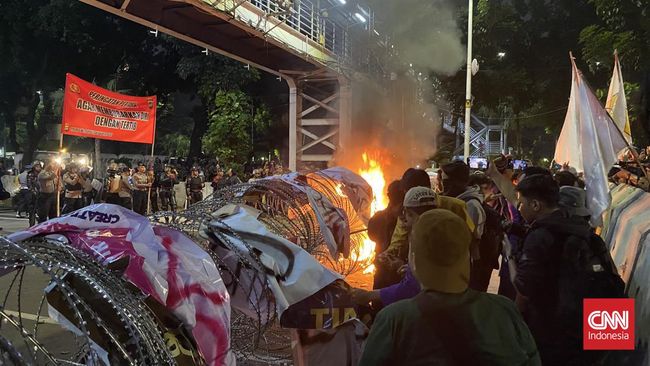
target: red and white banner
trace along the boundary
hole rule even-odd
[[[148,219],[120,206],[108,204],[96,204],[10,235],[9,239],[17,242],[38,235],[60,234],[66,237],[69,245],[92,256],[105,266],[126,257],[130,259],[124,274],[125,278],[136,286],[144,293],[151,296],[177,317],[191,334],[206,364],[212,366],[228,366],[236,364],[230,343],[230,297],[218,269],[211,256],[181,232],[162,226],[152,225]]]
[[[139,97],[124,95],[107,90],[67,73],[64,99],[63,118],[61,130],[62,134],[69,135],[119,141],[152,144],[155,136],[156,106],[156,96]]]

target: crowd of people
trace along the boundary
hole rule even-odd
[[[352,289],[352,300],[376,313],[362,356],[361,365],[429,364],[554,365],[599,365],[611,356],[611,352],[582,350],[582,302],[583,298],[607,298],[624,297],[624,286],[604,242],[591,225],[582,176],[567,164],[556,170],[532,166],[519,171],[514,169],[513,160],[504,156],[490,163],[486,171],[473,171],[465,162],[455,161],[442,166],[433,183],[427,171],[409,168],[402,177],[388,186],[389,207],[373,215],[368,224],[368,235],[377,244],[376,271],[372,290]],[[163,166],[158,173],[155,165],[138,164],[135,169],[114,162],[109,165],[104,182],[93,179],[90,169],[69,163],[63,170],[54,162],[35,162],[17,177],[20,184],[18,215],[34,208],[39,222],[56,216],[56,194],[63,193],[63,213],[71,212],[93,202],[107,202],[121,205],[142,214],[176,208],[175,186],[183,177],[189,204],[201,201],[206,183],[217,189],[240,183],[241,179],[231,170],[208,164],[204,170],[193,164],[185,178],[172,166]],[[621,161],[609,174],[612,184],[622,183],[643,186],[646,172],[644,161],[635,156],[634,161]],[[250,182],[281,171],[281,167],[269,162],[250,170]],[[486,293],[494,270],[501,276],[497,294]]]
[[[456,161],[442,166],[433,185],[426,171],[409,168],[400,179],[388,186],[389,206],[372,217],[368,226],[368,234],[377,244],[376,271],[373,290],[352,289],[352,297],[355,302],[378,312],[372,324],[360,365],[430,364],[469,365],[598,365],[612,355],[604,351],[584,351],[582,340],[582,298],[624,297],[624,286],[604,242],[590,225],[583,181],[568,165],[556,171],[538,167],[528,167],[521,171],[514,171],[511,158],[503,157],[491,163],[487,171],[472,172],[467,163]],[[486,293],[494,270],[499,270],[500,282],[497,295]]]
[[[142,215],[163,211],[174,211],[178,209],[175,186],[184,180],[187,206],[203,200],[205,185],[210,185],[214,191],[243,182],[234,170],[222,168],[216,159],[194,159],[181,162],[178,166],[162,164],[159,159],[151,163],[138,162],[133,169],[125,163],[109,162],[103,179],[98,179],[90,167],[71,162],[63,165],[54,160],[47,162],[35,161],[31,164],[25,166],[22,172],[16,176],[18,191],[15,196],[14,203],[17,218],[27,217],[30,221],[30,225],[72,212],[91,204],[103,202],[120,205]],[[269,176],[283,173],[282,165],[273,160],[245,166],[246,181],[254,181]],[[57,193],[60,197],[57,203]]]

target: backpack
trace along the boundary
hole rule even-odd
[[[589,240],[573,235],[566,237],[560,256],[558,274],[557,312],[559,316],[569,316],[581,312],[583,299],[588,298],[625,298],[625,284],[618,272],[605,243],[601,237],[592,232]]]
[[[479,198],[471,197],[464,202],[475,200],[479,202],[485,213],[485,221],[483,233],[480,240],[479,246],[479,250],[481,261],[487,264],[491,264],[493,269],[499,269],[499,264],[498,259],[502,251],[503,239],[505,234],[501,223],[502,219],[501,215],[495,210],[484,202],[480,202]]]

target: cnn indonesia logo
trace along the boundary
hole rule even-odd
[[[586,350],[633,350],[635,345],[634,326],[634,299],[629,299],[584,299],[583,308],[583,348]]]

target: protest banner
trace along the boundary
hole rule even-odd
[[[155,135],[156,109],[156,96],[138,97],[120,94],[99,87],[68,73],[66,79],[64,98],[63,119],[61,127],[61,135],[68,135],[118,141],[149,144],[153,144]]]

